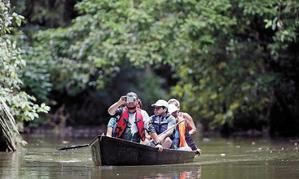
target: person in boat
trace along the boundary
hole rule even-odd
[[[153,145],[154,145],[159,148],[160,152],[164,148],[170,148],[172,143],[171,139],[173,134],[176,123],[176,121],[174,117],[168,113],[168,105],[167,101],[163,100],[160,99],[153,104],[152,105],[154,108],[154,115],[151,116],[150,119],[148,127],[148,132],[151,137],[154,140],[148,144]]]
[[[169,105],[168,109],[170,114],[176,118],[177,125],[176,126],[174,133],[174,137],[172,143],[172,148],[182,150],[190,151],[192,150],[188,145],[186,141],[186,136],[187,132],[186,127],[187,129],[187,121],[182,116],[178,115],[179,113],[179,108],[173,104],[169,104]]]
[[[124,139],[130,141],[138,143],[145,140],[145,129],[147,126],[149,120],[149,116],[146,111],[140,109],[138,102],[138,98],[137,94],[133,92],[129,92],[124,96],[120,97],[120,99],[109,107],[108,113],[114,117],[110,119],[107,128],[107,136],[111,137],[111,136]]]
[[[108,123],[107,126],[106,136],[110,137],[114,136],[112,137],[115,137],[115,129],[117,125],[117,122],[120,116],[119,115],[117,116],[113,115],[115,116],[113,116],[110,118]],[[144,114],[149,118],[148,114],[147,112],[142,109],[142,102],[140,98],[136,99],[138,100],[137,108],[139,108],[143,111],[144,111]],[[125,105],[121,105],[123,106],[120,106],[120,108],[125,107]],[[148,137],[150,136],[146,135],[147,138],[150,138]]]
[[[186,123],[186,129],[185,140],[189,147],[198,154],[201,154],[201,151],[196,145],[192,138],[192,134],[193,136],[197,131],[196,127],[194,123],[193,119],[189,114],[185,112],[181,112],[180,109],[180,103],[177,99],[171,98],[173,99],[168,100],[168,104],[171,105],[171,104],[177,107],[178,111],[177,109],[176,111],[174,107],[172,110],[175,110],[176,114],[173,115],[179,116],[179,118],[185,119]]]

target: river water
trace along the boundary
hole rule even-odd
[[[154,178],[163,178],[184,179],[188,178],[211,179],[299,179],[299,146],[298,141],[292,140],[248,139],[234,139],[212,138],[206,138],[199,140],[200,145],[203,152],[201,156],[197,157],[192,163],[169,165],[124,167],[108,166],[100,167],[94,166],[91,157],[90,148],[84,148],[59,152],[56,148],[73,144],[84,144],[89,142],[91,138],[80,139],[76,138],[65,139],[58,137],[46,135],[37,135],[33,136],[24,136],[29,145],[14,153],[0,153],[0,178],[20,178],[31,179],[40,178],[44,179],[53,178],[71,179],[80,178],[122,178],[126,178],[130,179],[137,178],[147,179]]]

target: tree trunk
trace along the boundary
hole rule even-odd
[[[16,126],[15,120],[9,110],[8,106],[7,106],[2,98],[0,98],[0,151],[5,151],[7,152],[12,151],[16,151],[17,147],[17,144],[22,141],[21,135],[20,134]]]

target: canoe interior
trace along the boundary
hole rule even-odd
[[[109,137],[103,136],[99,136],[98,139],[93,142],[91,146],[92,153],[92,157],[94,162],[96,166],[105,165],[152,165],[169,164],[184,163],[193,161],[195,154],[189,151],[181,151],[169,149],[165,149],[161,152],[158,152],[157,148],[152,147],[120,139]]]

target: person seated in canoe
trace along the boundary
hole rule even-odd
[[[178,115],[179,113],[179,108],[177,107],[173,104],[169,104],[169,105],[168,109],[170,114],[176,118],[177,125],[176,126],[174,133],[174,137],[172,141],[172,148],[176,149],[181,150],[191,151],[192,150],[188,145],[186,141],[187,130],[186,129],[187,125],[187,121],[182,116]]]
[[[117,116],[115,115],[110,118],[108,123],[107,126],[106,136],[110,137],[114,136],[112,137],[115,137],[115,129],[117,125],[117,122],[120,116],[119,115]],[[139,108],[143,111],[144,111],[145,115],[149,117],[147,112],[142,109],[142,102],[140,98],[136,99],[138,100],[137,108]],[[119,108],[125,107],[125,103],[123,106],[122,104]],[[148,137],[150,136],[146,135],[147,138],[150,138]]]
[[[177,107],[177,111],[176,108],[171,107],[172,109],[170,110],[176,110],[171,112],[177,112],[174,114],[176,118],[180,117],[179,118],[185,119],[186,127],[185,127],[186,129],[185,140],[188,145],[195,153],[200,154],[201,152],[202,151],[198,148],[193,140],[191,135],[195,134],[197,132],[196,127],[192,118],[189,114],[185,112],[181,112],[180,109],[180,103],[177,99],[171,98],[173,99],[168,100],[168,104],[171,105],[173,105]],[[179,117],[176,117],[177,116]]]
[[[171,138],[175,128],[176,122],[175,118],[171,115],[168,112],[168,105],[167,101],[163,100],[159,100],[155,103],[151,105],[154,107],[154,115],[151,116],[150,119],[148,127],[148,132],[151,137],[154,140],[148,144],[150,145],[154,145],[161,151],[165,148],[170,148],[172,143],[172,142]]]
[[[108,112],[111,115],[115,118],[111,118],[108,124],[107,131],[107,136],[111,137],[111,136],[124,139],[130,141],[138,143],[145,140],[145,129],[147,124],[149,120],[149,116],[146,111],[142,110],[138,105],[138,98],[137,94],[133,92],[129,92],[126,96],[121,96],[120,99],[109,107]]]

